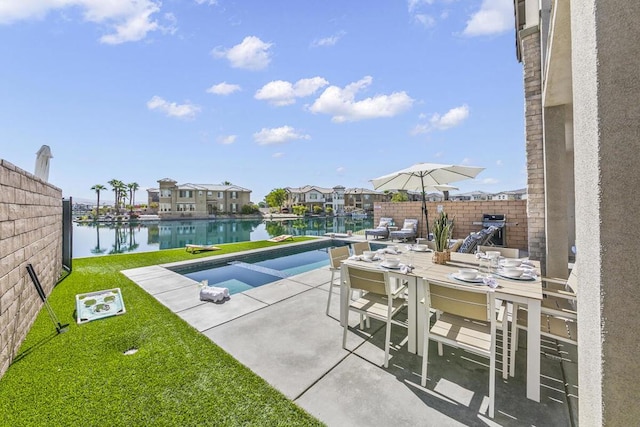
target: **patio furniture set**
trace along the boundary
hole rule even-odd
[[[388,237],[392,242],[394,239],[407,241],[408,240],[416,240],[418,233],[418,219],[406,219],[403,224],[402,228],[399,230],[395,227],[393,218],[387,218],[385,217],[380,220],[379,224],[376,228],[365,230],[365,239],[368,239],[368,236],[372,236],[376,239],[381,238],[387,239]]]
[[[519,254],[516,249],[504,248],[503,259],[518,264],[524,262],[523,275],[506,275],[506,268],[485,265],[484,259],[473,254],[453,252],[448,265],[433,264],[431,251],[415,252],[408,250],[393,256],[400,263],[392,265],[385,263],[383,255],[381,262],[350,254],[347,246],[330,250],[332,277],[327,308],[328,312],[333,286],[340,286],[340,322],[344,328],[343,345],[345,349],[348,332],[348,313],[352,311],[360,314],[360,329],[369,328],[369,317],[386,323],[384,368],[388,367],[392,324],[407,327],[407,350],[422,357],[421,385],[426,386],[430,341],[438,342],[438,355],[443,356],[443,345],[456,347],[489,359],[489,398],[488,415],[493,419],[495,411],[495,376],[497,357],[497,332],[502,332],[502,377],[515,376],[515,352],[517,348],[518,330],[527,330],[526,397],[535,401],[540,402],[540,362],[541,336],[556,338],[577,345],[575,294],[577,277],[574,269],[567,281],[547,281],[536,274],[539,269],[539,262],[505,257]],[[395,316],[406,306],[407,322],[396,321]],[[472,277],[464,278],[461,272],[474,267]],[[334,274],[339,272],[341,282],[335,283]],[[353,296],[353,291],[359,291],[357,298]],[[489,271],[479,272],[486,267]]]
[[[388,239],[392,242],[396,240],[401,241],[409,241],[418,240],[418,219],[405,219],[402,228],[399,230],[393,226],[394,222],[393,218],[387,217],[381,217],[378,227],[365,230],[365,239],[372,235],[374,239]],[[476,253],[478,247],[490,245],[494,235],[499,232],[500,227],[494,226],[489,226],[477,232],[472,232],[464,239],[457,241],[451,241],[451,245],[453,250],[464,253]]]

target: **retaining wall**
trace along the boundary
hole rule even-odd
[[[62,270],[62,190],[44,181],[4,160],[0,159],[0,377],[2,376],[16,355],[19,348],[42,306],[42,302],[26,270],[27,264],[32,263],[47,296],[53,290]]]

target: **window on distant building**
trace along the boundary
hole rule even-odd
[[[199,196],[203,196],[203,191],[199,191],[198,194]]]
[[[232,203],[231,206],[231,210],[233,213],[237,212],[238,204],[234,203]]]
[[[237,192],[233,191],[231,194],[231,198],[233,199],[237,199]]]
[[[160,197],[171,197],[171,190],[167,189],[162,189],[160,192]]]
[[[224,204],[222,203],[221,202],[218,206],[218,208],[220,212],[224,212]]]
[[[191,190],[180,190],[179,193],[179,197],[182,198],[189,198],[193,197],[193,191]]]
[[[212,196],[213,194],[213,192],[212,191],[208,191],[207,194],[207,196]]]
[[[318,196],[317,198],[318,195],[314,193],[313,193],[309,195],[310,200],[317,200]]]
[[[217,195],[218,198],[221,199],[223,198],[223,192],[218,192]]]

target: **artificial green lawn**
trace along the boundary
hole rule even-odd
[[[119,272],[120,270],[284,244],[262,241],[221,245],[221,251],[190,254],[181,249],[77,259],[73,261],[73,272],[55,288],[48,300],[62,323],[70,323],[70,331],[57,335],[46,310],[41,311],[12,364],[0,381],[0,426],[44,425],[51,426],[152,426],[241,425],[320,425],[320,423],[169,310]],[[126,314],[77,325],[74,316],[76,294],[106,289],[120,287],[126,307]],[[129,356],[122,353],[136,347],[138,352]]]

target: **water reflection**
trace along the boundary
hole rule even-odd
[[[353,220],[349,218],[339,217],[329,218],[310,218],[281,221],[241,220],[204,220],[140,222],[120,224],[116,223],[96,223],[82,224],[76,223],[73,232],[73,257],[83,257],[136,252],[142,252],[183,247],[187,244],[201,244],[206,245],[248,241],[264,240],[281,234],[322,236],[326,233],[345,233],[349,231],[356,232],[363,229],[372,227],[372,219]]]

